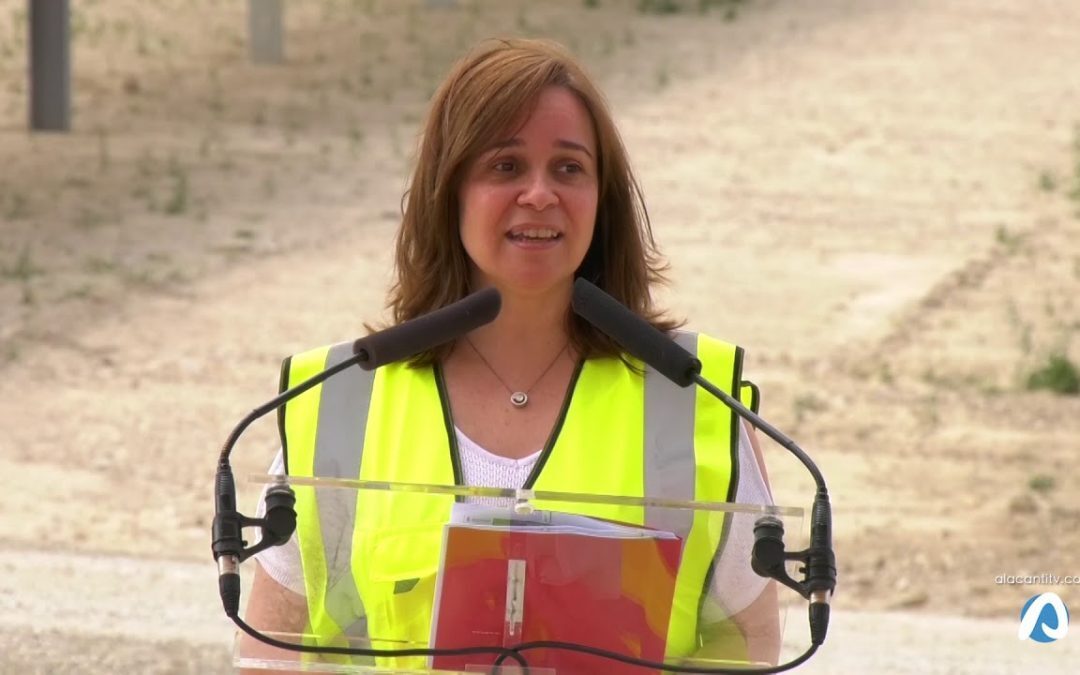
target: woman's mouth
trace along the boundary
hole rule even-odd
[[[558,240],[562,237],[562,233],[550,228],[529,228],[511,232],[507,234],[507,238],[517,242],[545,242]]]

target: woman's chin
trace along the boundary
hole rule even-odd
[[[573,286],[573,275],[555,275],[550,273],[544,274],[517,274],[500,279],[489,279],[490,283],[503,291],[525,296],[543,296],[558,292],[565,292]]]

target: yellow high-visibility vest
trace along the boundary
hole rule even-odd
[[[733,501],[738,471],[738,416],[700,387],[679,388],[655,371],[629,358],[637,373],[618,358],[599,358],[579,363],[555,428],[524,487],[547,491],[722,502]],[[309,612],[308,632],[321,644],[342,644],[344,636],[368,636],[380,640],[374,647],[425,646],[431,634],[432,608],[443,533],[452,501],[428,496],[365,490],[332,506],[309,488],[297,487],[297,531]],[[278,414],[288,475],[450,485],[462,483],[456,440],[440,368],[394,363],[372,372],[350,368],[290,401]],[[687,656],[699,648],[697,617],[731,518],[640,507],[582,504],[572,508],[580,514],[673,530],[685,540],[666,643],[668,657]],[[677,331],[674,339],[702,360],[704,378],[756,408],[756,388],[741,380],[742,349],[703,335]],[[311,350],[286,359],[282,369],[282,389],[296,385],[352,355],[350,342]],[[334,522],[353,522],[352,537],[323,531],[328,508],[338,509]],[[424,667],[425,658],[386,660],[397,667]],[[343,564],[353,575],[331,574]]]

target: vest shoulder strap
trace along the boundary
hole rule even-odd
[[[356,472],[338,457],[348,445],[342,439],[362,437],[375,373],[356,367],[340,372],[293,399],[278,409],[278,429],[286,472],[295,475],[328,475],[355,479]],[[296,387],[325,370],[345,361],[353,355],[352,342],[344,342],[312,349],[289,357],[282,362],[279,392]],[[333,448],[339,451],[322,452],[316,459],[316,443],[325,450]]]

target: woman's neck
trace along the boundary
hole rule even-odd
[[[550,438],[575,372],[575,353],[567,347],[567,315],[571,295],[567,287],[562,293],[539,297],[503,292],[501,310],[496,320],[474,331],[456,344],[444,363],[443,373],[454,423],[473,440],[490,451],[506,457],[519,458],[533,453]]]
[[[470,333],[468,338],[473,345],[488,361],[510,367],[515,363],[528,373],[530,364],[550,361],[557,351],[568,344],[567,315],[570,305],[570,288],[566,287],[543,294],[525,295],[503,291],[501,310],[494,321]]]

